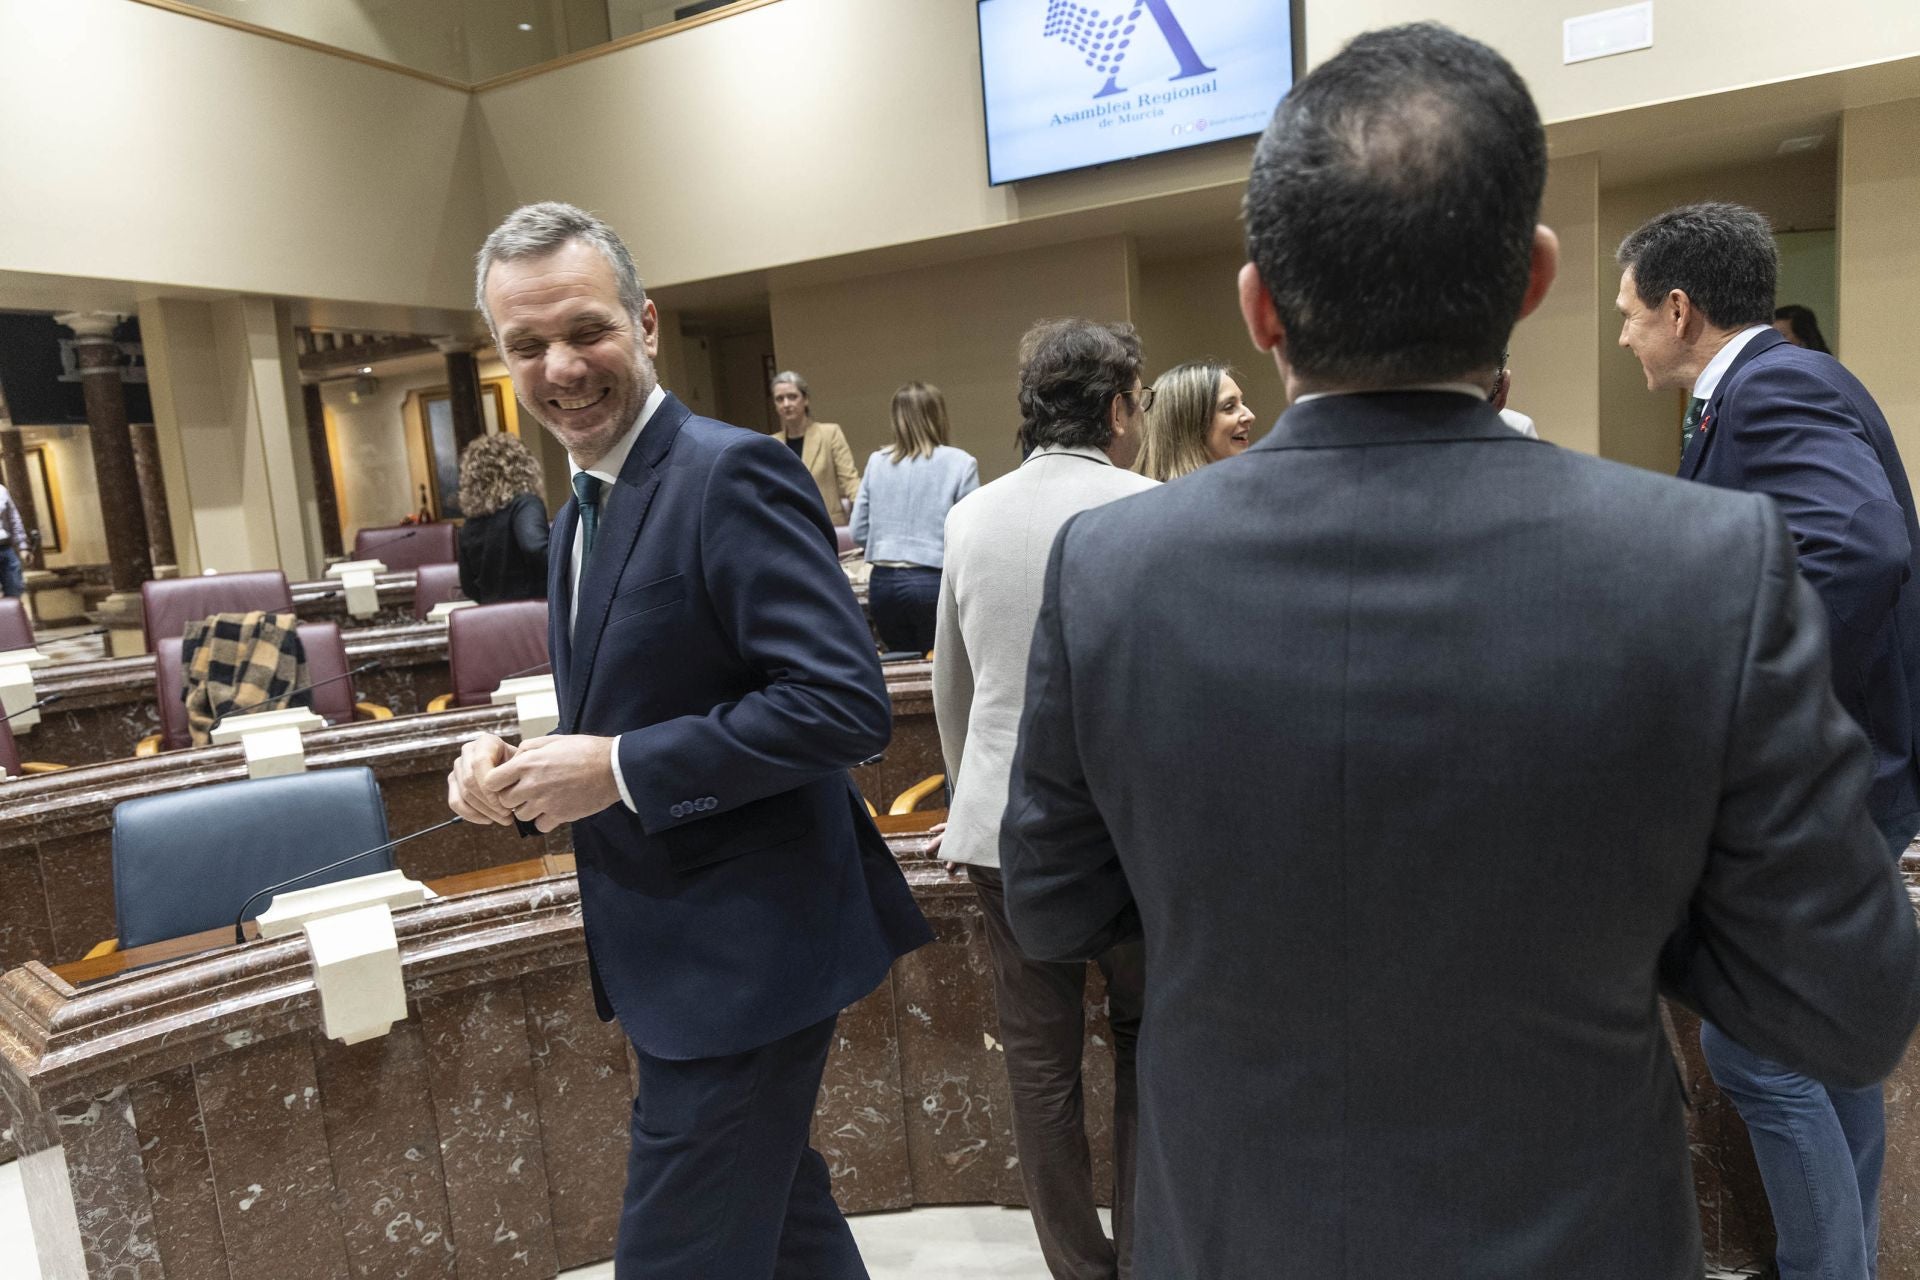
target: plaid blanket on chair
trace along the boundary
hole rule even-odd
[[[294,613],[249,612],[216,614],[189,624],[183,636],[182,657],[185,702],[193,746],[207,746],[213,726],[223,717],[272,701],[308,683],[306,662]],[[311,704],[310,692],[282,705]]]

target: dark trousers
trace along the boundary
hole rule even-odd
[[[16,548],[11,543],[0,547],[0,593],[7,597],[18,598],[24,595],[25,587],[22,561]],[[936,593],[938,580],[936,575]]]
[[[1022,955],[1007,920],[1002,878],[996,869],[969,866],[968,874],[980,899],[992,961],[1002,1044],[1011,1088],[1013,1133],[1025,1192],[1048,1268],[1055,1280],[1110,1280],[1131,1275],[1137,1103],[1134,1067],[1145,980],[1144,944],[1135,941],[1113,948],[1097,960],[1106,979],[1115,1057],[1114,1120],[1115,1185],[1113,1219],[1115,1240],[1109,1242],[1097,1218],[1084,1116],[1083,1058],[1085,963],[1036,962]]]
[[[771,1044],[729,1057],[675,1061],[638,1052],[639,1088],[632,1115],[629,1172],[616,1249],[615,1274],[618,1280],[866,1280],[868,1273],[832,1193],[825,1160],[809,1146],[809,1131],[836,1019],[831,1018]]]
[[[934,647],[937,609],[942,570],[920,566],[904,567],[877,565],[871,569],[869,581],[869,606],[883,645],[889,651],[926,653]]]

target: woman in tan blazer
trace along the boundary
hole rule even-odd
[[[858,476],[851,451],[838,424],[817,422],[811,419],[808,386],[804,378],[790,370],[775,375],[770,388],[783,437],[813,476],[830,519],[834,525],[846,525],[858,487]]]

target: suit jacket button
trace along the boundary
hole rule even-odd
[[[717,799],[711,796],[707,796],[701,802],[701,809],[709,811],[717,807]]]
[[[685,816],[685,805],[680,803],[675,803],[669,808],[670,816],[674,818],[679,818]]]

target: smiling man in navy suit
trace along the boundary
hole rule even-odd
[[[1869,737],[1876,765],[1867,807],[1896,859],[1920,828],[1920,769],[1914,746],[1920,719],[1920,532],[1909,482],[1886,420],[1865,387],[1832,356],[1797,347],[1772,328],[1778,253],[1764,217],[1738,204],[1705,203],[1664,212],[1627,237],[1617,252],[1623,275],[1616,305],[1624,318],[1620,340],[1642,363],[1650,390],[1690,389],[1681,477],[1773,497],[1793,536],[1800,573],[1819,593],[1827,616],[1835,697]],[[1831,1088],[1753,1053],[1709,1022],[1701,1034],[1707,1062],[1748,1125],[1778,1228],[1777,1274],[1788,1279],[1862,1280],[1875,1274],[1879,1182],[1886,1135],[1881,1090]]]
[[[522,207],[490,235],[478,258],[478,295],[522,402],[569,453],[575,497],[559,512],[550,544],[550,643],[562,713],[557,733],[514,746],[488,734],[466,746],[449,781],[450,805],[470,821],[572,826],[591,976],[602,1017],[617,1017],[638,1053],[639,1085],[615,1269],[621,1280],[769,1280],[773,1276],[849,1280],[867,1275],[808,1132],[838,1012],[884,981],[893,959],[932,938],[846,770],[886,745],[890,704],[867,627],[837,560],[835,538],[806,469],[778,440],[698,416],[657,384],[658,318],[625,247],[605,223],[567,204]]]

